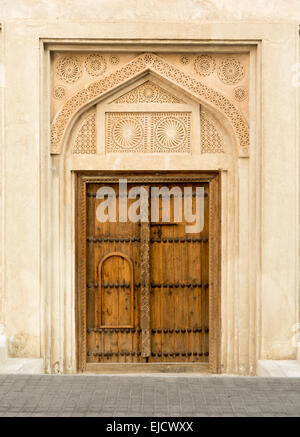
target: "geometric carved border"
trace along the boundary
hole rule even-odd
[[[236,136],[239,147],[239,156],[248,156],[249,152],[249,129],[246,121],[238,108],[226,97],[219,92],[209,87],[158,56],[152,53],[146,53],[138,56],[112,73],[92,83],[86,88],[81,90],[74,95],[65,103],[52,122],[51,131],[51,153],[57,154],[61,153],[64,135],[70,122],[79,110],[89,103],[91,103],[116,87],[125,83],[136,76],[148,71],[155,73],[182,88],[195,98],[202,102],[207,103],[218,110],[226,116],[230,123]]]

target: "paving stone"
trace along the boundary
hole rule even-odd
[[[298,417],[300,413],[300,378],[284,378],[202,377],[134,376],[80,375],[76,376],[62,375],[1,375],[0,382],[0,417],[32,416],[65,417],[73,416],[92,417],[158,417],[167,416],[174,417],[187,416],[204,417],[208,416],[261,417],[280,417],[291,416]]]

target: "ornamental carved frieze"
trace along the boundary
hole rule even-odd
[[[233,131],[238,147],[240,156],[248,156],[249,150],[248,103],[248,55],[244,53],[225,54],[221,53],[187,53],[181,54],[163,53],[159,54],[147,53],[140,54],[128,53],[118,53],[108,54],[94,53],[54,53],[52,63],[51,143],[51,153],[60,153],[66,138],[66,133],[71,122],[75,121],[78,114],[111,95],[115,88],[118,92],[118,97],[113,103],[180,104],[184,101],[155,84],[148,81],[138,87],[126,92],[122,95],[120,89],[127,86],[144,74],[151,73],[157,78],[168,85],[168,88],[173,88],[197,102],[226,117]],[[158,151],[188,149],[187,143],[183,146],[183,131],[180,119],[169,119],[168,125],[166,120],[157,123],[159,127],[149,147]],[[120,141],[118,146],[112,143],[106,145],[106,151],[116,147],[122,148]],[[165,137],[165,132],[173,132],[174,139]],[[137,140],[133,148],[140,149],[140,144]],[[135,126],[135,135],[140,135],[140,130]]]
[[[139,112],[123,113],[118,112],[116,113],[106,113],[106,136],[105,141],[106,153],[190,153],[191,149],[191,139],[190,135],[191,115],[189,112],[174,112],[170,113],[164,112],[151,112],[137,113]]]

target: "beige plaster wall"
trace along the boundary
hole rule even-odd
[[[3,183],[5,187],[3,195],[5,205],[3,213],[4,223],[4,259],[5,265],[4,276],[5,310],[4,317],[7,333],[11,339],[11,354],[26,356],[40,356],[40,313],[39,270],[40,266],[39,253],[39,183],[39,73],[38,42],[33,43],[37,49],[33,48],[30,38],[20,29],[8,26],[4,39],[3,63],[5,71],[4,108],[4,147],[3,154],[4,166]]]
[[[277,44],[271,42],[263,47],[262,89],[263,93],[262,103],[263,145],[261,152],[262,162],[262,233],[261,237],[262,259],[262,340],[261,351],[263,359],[272,359],[276,356],[280,358],[284,357],[295,358],[287,339],[292,337],[292,322],[283,322],[286,307],[295,310],[293,291],[295,285],[299,291],[296,280],[299,268],[298,258],[295,257],[295,251],[298,244],[298,199],[296,187],[292,187],[290,176],[295,173],[295,162],[298,168],[299,157],[297,131],[299,120],[295,118],[296,113],[291,109],[297,107],[297,89],[292,86],[292,73],[291,62],[294,55],[286,49],[292,46],[291,38],[285,38],[283,34],[278,39]],[[284,248],[283,237],[289,241],[289,248]],[[280,59],[275,69],[274,60],[280,55]],[[287,127],[291,121],[294,127],[291,132]],[[274,160],[271,155],[276,156]]]
[[[42,148],[41,119],[47,117],[41,110],[43,102],[40,97],[40,87],[43,79],[40,61],[40,38],[65,38],[69,40],[80,38],[135,38],[139,39],[172,38],[210,40],[258,41],[258,78],[251,82],[251,96],[250,121],[255,158],[251,163],[257,171],[257,186],[261,188],[257,196],[257,216],[252,224],[256,230],[257,240],[250,242],[259,255],[259,260],[253,260],[249,288],[253,287],[254,313],[247,314],[248,321],[228,321],[230,335],[243,338],[247,323],[251,320],[257,359],[286,359],[295,357],[295,349],[291,344],[292,328],[297,321],[298,283],[298,144],[297,89],[292,86],[292,67],[298,60],[298,24],[229,23],[225,20],[300,20],[300,1],[270,1],[266,10],[266,2],[256,0],[251,2],[240,1],[240,8],[235,1],[134,1],[122,2],[100,1],[90,7],[80,1],[1,1],[0,15],[2,22],[1,43],[1,60],[5,70],[5,81],[3,82],[1,179],[2,195],[2,238],[1,319],[11,340],[11,353],[19,356],[44,357],[44,304],[51,305],[41,293],[41,252],[40,237],[43,227],[41,220],[41,172],[49,163],[49,150]],[[231,347],[228,339],[227,354],[238,356],[241,363],[246,361],[245,355],[252,345],[237,350]],[[206,22],[199,28],[197,20],[223,20],[217,24]],[[228,363],[227,368],[237,372],[246,368]],[[159,20],[182,22],[159,24]],[[235,323],[237,327],[232,332],[230,326]],[[155,20],[157,24],[140,22]],[[94,21],[96,17],[108,23]],[[54,320],[59,326],[60,320],[54,316]],[[240,311],[247,305],[243,300]],[[113,23],[120,19],[123,23]]]
[[[24,18],[65,20],[74,19],[97,19],[102,21],[129,20],[187,21],[212,20],[265,20],[269,21],[278,20],[287,20],[300,21],[300,5],[298,0],[271,0],[267,2],[263,0],[157,0],[84,0],[38,0],[0,0],[0,13],[1,19],[20,19]]]

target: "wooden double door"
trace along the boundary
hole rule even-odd
[[[86,364],[109,363],[205,363],[209,361],[210,347],[210,285],[209,270],[210,262],[209,225],[209,181],[194,180],[178,181],[171,178],[162,177],[154,179],[146,178],[126,183],[127,194],[133,188],[141,187],[147,198],[148,221],[145,217],[145,204],[139,208],[134,204],[141,196],[124,200],[124,190],[116,179],[96,182],[93,178],[87,183],[81,183],[81,207],[78,233],[82,236],[79,245],[79,280],[81,287],[79,301],[79,322],[81,326],[79,341],[84,343],[84,348],[79,343],[79,348],[86,357],[81,357]],[[189,207],[194,215],[202,213],[201,228],[192,230],[184,212]],[[124,207],[135,214],[132,220],[124,220]],[[99,197],[99,189],[108,187],[111,193]],[[111,214],[105,223],[99,212]],[[191,198],[185,201],[180,196],[180,192]],[[105,210],[103,202],[107,202]]]

